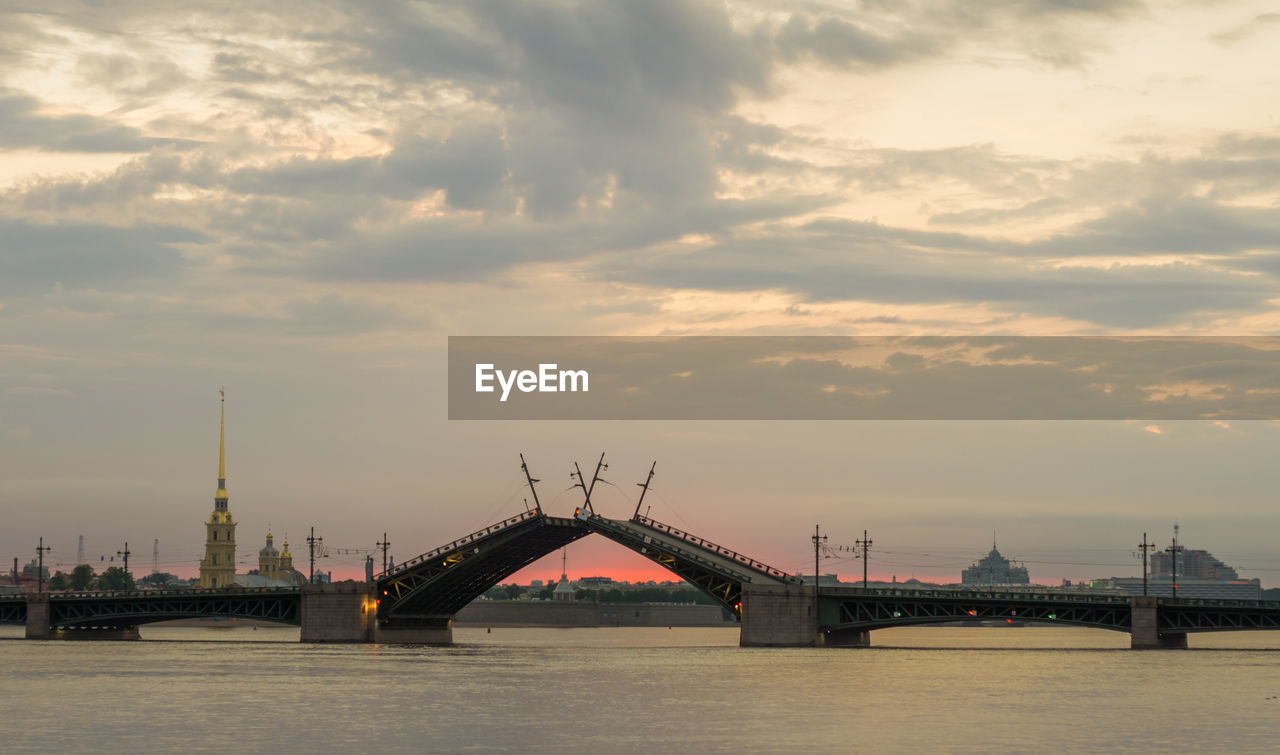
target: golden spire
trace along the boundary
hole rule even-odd
[[[220,387],[220,424],[219,457],[218,486],[215,495],[215,501],[221,501],[225,507],[225,502],[228,497],[225,481],[225,390]]]

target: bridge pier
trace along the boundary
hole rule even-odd
[[[1184,649],[1188,647],[1186,633],[1170,634],[1160,634],[1158,630],[1158,615],[1157,600],[1155,596],[1136,596],[1131,599],[1131,649]]]
[[[374,631],[376,608],[373,585],[369,583],[346,582],[333,584],[310,584],[302,586],[300,609],[301,629],[300,642],[333,643],[358,643],[374,641]]]
[[[743,583],[741,596],[742,602],[740,638],[740,646],[811,647],[822,645],[824,636],[817,631],[814,613],[815,607],[813,588],[790,584],[761,584]]]
[[[51,615],[48,592],[29,595],[27,602],[27,608],[25,632],[26,639],[53,639],[53,630],[51,626]]]

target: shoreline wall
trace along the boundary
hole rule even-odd
[[[736,624],[731,615],[726,621],[724,609],[716,605],[599,603],[580,601],[509,601],[477,600],[465,607],[455,616],[455,623],[461,625],[512,625],[557,627],[672,626],[692,627],[711,626],[732,626]]]

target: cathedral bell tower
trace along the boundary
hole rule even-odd
[[[198,586],[204,588],[217,588],[230,587],[235,581],[235,522],[228,508],[228,495],[225,483],[225,391],[220,388],[220,423],[218,480],[214,500],[214,509],[206,523],[206,536],[205,555],[200,564],[200,575]]]

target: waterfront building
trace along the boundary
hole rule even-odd
[[[219,471],[213,511],[206,521],[206,538],[205,555],[200,564],[198,586],[204,588],[230,587],[235,581],[235,534],[236,523],[228,507],[229,497],[226,488],[225,457],[225,392],[220,389]]]
[[[1236,570],[1221,561],[1205,550],[1181,550],[1177,559],[1178,576],[1204,580],[1223,581],[1240,579]],[[1170,578],[1173,565],[1171,553],[1157,552],[1150,555],[1150,570],[1152,574]]]
[[[1029,574],[1026,567],[1013,566],[1011,561],[1000,554],[993,538],[993,547],[987,556],[962,571],[962,577],[961,581],[963,585],[1004,585],[1029,584]]]
[[[567,552],[562,550],[562,574],[558,583],[553,593],[553,599],[559,601],[574,601],[576,596],[575,592],[567,577]]]
[[[279,550],[274,546],[272,533],[268,531],[264,547],[259,552],[258,568],[246,574],[236,575],[235,584],[244,587],[283,587],[301,585],[307,582],[306,576],[294,568],[287,538],[283,543],[283,551]]]

